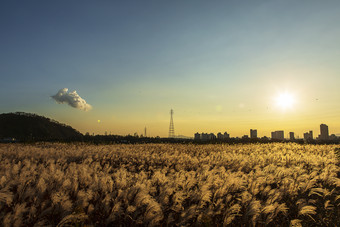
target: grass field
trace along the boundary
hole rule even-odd
[[[266,226],[340,226],[340,173],[339,160],[334,152],[340,145],[303,145],[278,143],[274,144],[231,145],[181,145],[177,144],[117,145],[45,144],[26,145],[16,144],[0,144],[0,225],[5,226],[133,226],[139,225],[146,226]]]

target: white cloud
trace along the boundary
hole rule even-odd
[[[71,106],[78,109],[86,111],[88,111],[92,109],[92,106],[87,103],[86,102],[86,101],[79,96],[76,91],[70,92],[68,94],[68,88],[62,88],[64,89],[60,89],[56,95],[50,97],[52,97],[58,103],[66,103]]]

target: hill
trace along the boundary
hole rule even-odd
[[[8,113],[0,114],[0,139],[11,137],[16,139],[20,141],[70,141],[81,140],[83,136],[81,133],[69,126],[48,118],[34,114],[19,112],[14,113]]]

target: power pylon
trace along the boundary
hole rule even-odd
[[[174,112],[171,108],[170,114],[171,116],[170,120],[169,133],[169,138],[174,138],[175,136],[174,127],[173,118],[173,114]]]

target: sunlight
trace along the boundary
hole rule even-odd
[[[294,105],[296,101],[294,95],[290,94],[292,93],[282,93],[277,96],[275,100],[276,101],[276,105],[280,108],[284,110],[289,109],[291,109]]]

